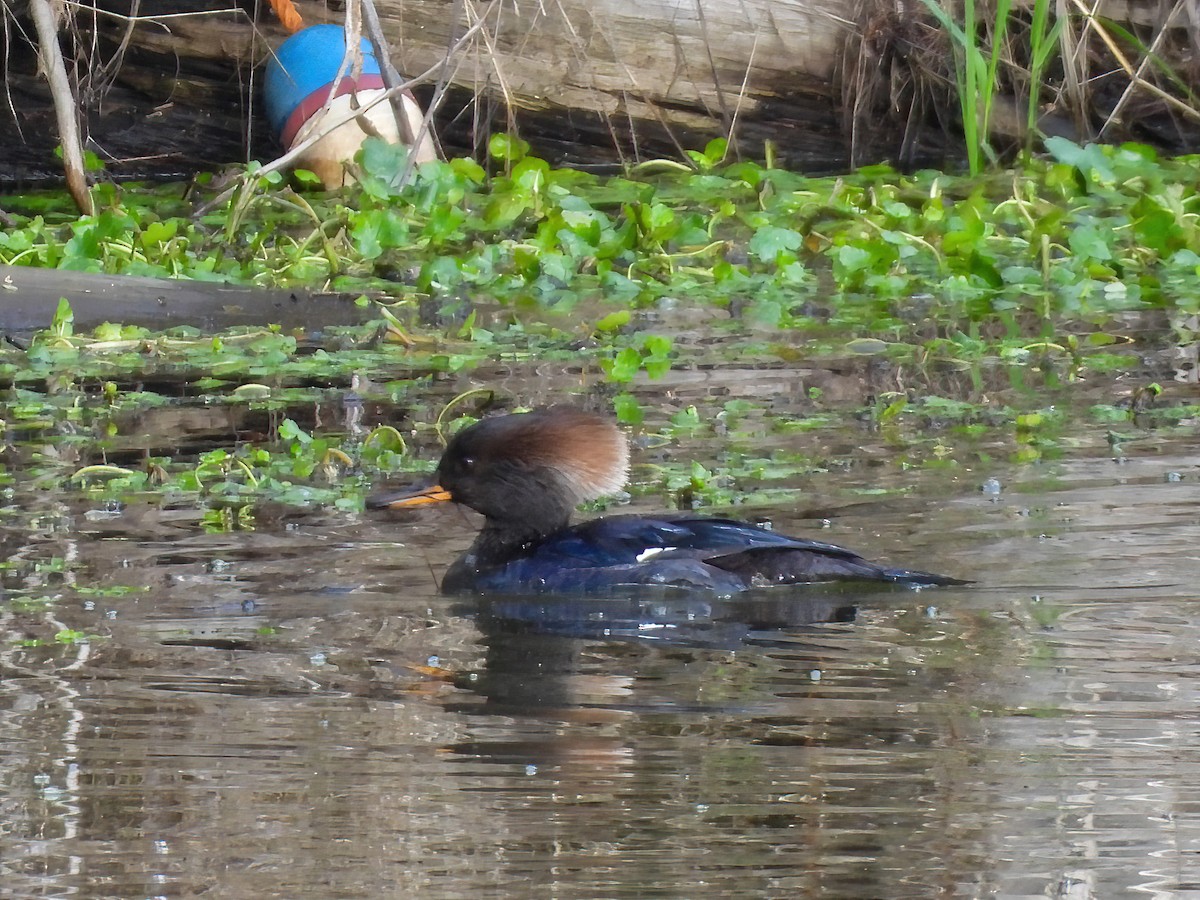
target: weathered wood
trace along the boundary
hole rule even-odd
[[[950,46],[930,21],[921,0],[556,0],[552,3],[511,0],[375,0],[400,72],[420,72],[443,61],[448,45],[482,16],[487,24],[443,69],[449,84],[435,122],[448,153],[479,152],[495,130],[518,130],[542,157],[578,164],[675,156],[716,136],[733,136],[735,152],[761,158],[767,140],[776,146],[781,164],[809,171],[839,170],[854,162],[889,158],[931,163],[960,139],[951,134],[956,114]],[[77,62],[88,133],[114,173],[141,172],[172,174],[279,153],[258,113],[257,66],[287,35],[263,4],[247,0],[92,0],[101,14],[76,3],[76,31],[68,39]],[[1123,119],[1105,136],[1154,140],[1173,152],[1200,148],[1200,128],[1166,108],[1150,87],[1138,87],[1122,102],[1129,81],[1095,41],[1082,54],[1088,108],[1070,116],[1080,139],[1095,133],[1119,102]],[[55,172],[53,126],[38,106],[50,102],[17,30],[11,29],[7,81],[17,116],[0,103],[0,127],[21,128],[25,143],[9,147],[7,178]],[[1148,47],[1168,17],[1156,0],[1110,0],[1097,11],[1126,21]],[[1188,48],[1200,50],[1187,10],[1176,15],[1163,49],[1186,61]],[[297,0],[307,23],[341,22],[343,4]],[[1083,18],[1074,2],[1057,4],[1081,31]],[[1000,99],[1023,119],[1021,97]],[[417,98],[428,103],[433,85]]]
[[[290,331],[316,332],[334,325],[357,325],[371,318],[371,310],[357,306],[350,296],[302,290],[265,290],[194,281],[91,273],[0,265],[0,335],[23,335],[49,327],[61,297],[70,300],[77,328],[91,328],[107,321],[156,328],[188,325],[210,331],[243,325],[277,324]]]
[[[779,141],[785,159],[830,168],[845,162],[831,79],[847,25],[838,15],[846,0],[816,0],[809,7],[796,0],[746,0],[737,4],[709,0],[533,4],[446,0],[384,0],[376,5],[401,72],[421,71],[443,60],[447,46],[481,14],[490,17],[477,39],[447,67],[451,80],[437,126],[450,152],[475,152],[493,130],[519,129],[544,156],[580,162],[670,156],[732,130],[755,155],[767,138]],[[111,63],[115,79],[98,86],[84,83],[83,98],[91,101],[88,132],[113,160],[140,157],[142,171],[170,171],[270,154],[273,147],[254,118],[256,66],[286,35],[269,14],[256,21],[231,2],[161,0],[136,6],[128,0],[94,0],[107,14],[80,15],[76,24],[99,37],[94,50],[81,38],[78,52],[93,54],[86,67],[95,72]],[[340,14],[315,1],[297,3],[308,24],[340,21]],[[37,97],[31,71],[22,87]],[[135,122],[114,128],[113,116]],[[190,9],[205,15],[181,16]]]
[[[453,34],[483,15],[490,25],[454,65],[455,84],[502,99],[507,110],[497,123],[502,128],[506,119],[529,126],[535,136],[554,133],[578,138],[629,159],[678,154],[681,146],[696,147],[711,137],[733,133],[752,155],[761,155],[764,140],[776,140],[785,159],[808,164],[841,165],[845,155],[835,108],[835,69],[851,28],[846,0],[740,0],[736,3],[707,0],[562,0],[553,4],[512,4],[479,0],[396,0],[378,4],[385,31],[407,71],[421,70],[441,59]],[[318,18],[321,4],[299,4],[307,16]]]

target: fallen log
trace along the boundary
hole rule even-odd
[[[76,328],[87,329],[109,321],[161,330],[183,324],[211,332],[238,326],[280,325],[285,331],[316,332],[333,325],[358,325],[372,318],[372,309],[356,305],[351,296],[298,289],[261,289],[179,279],[165,279],[0,265],[0,334],[23,338],[35,331],[49,327],[62,297],[71,303]]]
[[[960,153],[952,44],[919,0],[564,0],[519,5],[500,0],[375,0],[381,23],[402,74],[435,68],[447,88],[435,122],[446,152],[481,154],[490,133],[517,130],[540,156],[573,164],[633,162],[701,147],[714,136],[730,137],[732,152],[761,159],[770,143],[780,164],[814,173],[841,170],[852,164],[891,159],[908,165],[936,163]],[[170,175],[279,153],[261,118],[258,82],[261,63],[286,34],[264,4],[231,0],[93,0],[70,5],[75,17],[62,42],[74,66],[90,144],[117,177],[134,174]],[[1058,133],[1151,141],[1171,152],[1200,149],[1200,126],[1187,114],[1200,74],[1186,63],[1200,48],[1199,29],[1185,0],[1166,6],[1146,0],[1114,0],[1093,15],[1089,4],[1072,2],[1057,6],[1071,26],[1045,84],[1035,86],[1035,102],[1059,116]],[[19,29],[9,29],[11,109],[0,103],[0,117],[21,128],[23,142],[9,151],[4,179],[30,179],[55,172],[53,119],[38,108],[49,100]],[[1015,48],[1012,71],[999,79],[997,108],[1015,108],[1018,132],[1030,88],[1021,81],[1021,46],[1028,46],[1029,14],[1016,11],[1004,46]],[[341,22],[344,3],[297,0],[306,22]],[[447,59],[446,47],[480,18],[483,25],[464,50]],[[1158,63],[1179,60],[1171,81],[1148,64],[1151,48]],[[1106,24],[1105,15],[1120,19],[1134,42]],[[432,84],[417,99],[426,104],[435,90]]]

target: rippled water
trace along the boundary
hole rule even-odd
[[[779,529],[845,543],[891,561],[978,579],[975,586],[919,592],[815,589],[726,601],[471,602],[440,597],[433,578],[470,539],[474,521],[449,509],[391,521],[355,516],[315,516],[226,535],[202,535],[195,510],[135,506],[116,513],[31,498],[40,533],[17,551],[67,558],[65,579],[139,591],[86,593],[68,602],[4,604],[0,676],[0,893],[14,897],[779,897],[1180,897],[1200,893],[1200,752],[1198,745],[1200,477],[1191,445],[1162,443],[1121,463],[1089,451],[1037,468],[912,473],[909,497],[827,509],[829,528],[793,509],[761,510]],[[68,628],[101,636],[86,643],[31,647],[16,642]],[[998,498],[977,490],[989,475],[1002,483]],[[835,489],[862,475],[828,475]]]

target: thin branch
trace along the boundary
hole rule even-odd
[[[1141,87],[1192,119],[1200,120],[1200,112],[1152,83],[1141,79],[1109,33],[1087,8],[1081,0],[1073,0],[1074,3],[1088,19],[1089,23],[1100,37],[1129,78]]]
[[[51,90],[62,147],[67,186],[80,212],[87,216],[95,213],[85,171],[83,152],[77,117],[78,105],[68,78],[64,59],[62,55],[54,13],[48,0],[31,0],[30,6],[37,32],[42,69]]]
[[[734,132],[734,118],[729,112],[712,49],[707,20],[701,0],[695,0],[695,5],[713,84],[717,97],[720,114],[727,136],[727,150],[732,150],[735,157],[739,156],[736,139]],[[747,72],[747,79],[749,72],[749,66]]]
[[[1178,0],[1167,17],[1162,23],[1154,39],[1140,63],[1136,73],[1132,78],[1103,124],[1100,129],[1098,136],[1102,138],[1111,125],[1119,121],[1120,115],[1128,101],[1132,96],[1138,84],[1144,82],[1144,73],[1151,64],[1154,56],[1157,52],[1160,45],[1172,26],[1176,17],[1182,8],[1184,0]]]
[[[401,81],[400,75],[391,60],[390,47],[382,28],[373,0],[362,0],[362,17],[370,41],[381,70],[381,76],[385,87],[389,89],[395,88]],[[398,93],[391,98],[391,104],[402,141],[415,151],[418,138],[411,130],[403,93]]]

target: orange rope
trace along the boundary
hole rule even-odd
[[[270,5],[285,28],[291,33],[297,32],[304,28],[303,20],[291,0],[270,0]]]

